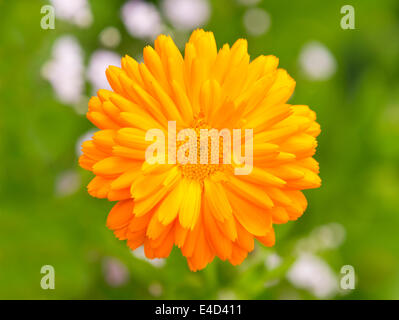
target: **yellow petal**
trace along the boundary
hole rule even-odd
[[[204,192],[205,200],[208,204],[211,211],[214,217],[220,221],[224,221],[226,219],[232,219],[232,209],[229,202],[224,190],[221,184],[213,181],[209,179],[204,179]]]
[[[145,65],[150,71],[155,79],[160,83],[162,87],[166,92],[170,93],[170,87],[167,79],[166,74],[164,69],[160,58],[157,52],[150,46],[146,46],[143,51],[143,56],[145,64]],[[144,65],[139,65],[140,71],[143,78],[144,79],[143,71],[142,66]]]
[[[159,220],[162,224],[166,225],[170,223],[177,217],[180,207],[181,203],[183,199],[185,190],[184,191],[182,187],[182,183],[179,183],[165,198],[160,205],[158,209],[158,216]]]
[[[241,180],[230,175],[228,182],[224,185],[228,188],[234,191],[234,192],[251,201],[255,204],[266,209],[273,208],[273,203],[267,193],[260,188],[250,183]]]
[[[262,185],[278,186],[279,187],[283,186],[287,183],[285,181],[273,175],[267,171],[259,168],[258,167],[254,167],[250,175],[244,175],[240,176],[240,179],[255,183]]]
[[[179,212],[179,221],[183,228],[188,228],[193,230],[198,218],[200,212],[201,202],[201,196],[202,192],[200,183],[195,180],[183,179],[181,183],[185,191],[185,195],[181,204]]]
[[[234,215],[238,221],[246,230],[254,235],[258,236],[262,236],[267,234],[271,227],[272,223],[271,216],[263,209],[255,205],[248,200],[244,199],[233,192],[228,191],[227,195],[232,206]]]
[[[113,175],[122,173],[130,169],[135,163],[128,159],[113,156],[104,159],[100,161],[93,166],[93,172],[98,175]]]
[[[178,82],[174,80],[172,83],[172,85],[174,96],[174,100],[177,106],[178,107],[183,119],[186,123],[191,123],[193,119],[193,110],[190,102],[185,91],[184,90]]]
[[[127,171],[120,175],[117,179],[113,180],[111,184],[111,188],[115,190],[119,189],[130,188],[133,182],[138,176],[140,172],[138,169],[138,164],[136,168],[135,166],[134,168]]]

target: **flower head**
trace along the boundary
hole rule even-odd
[[[295,81],[282,69],[278,68],[278,59],[273,56],[260,56],[251,61],[247,51],[247,42],[243,39],[237,40],[232,47],[226,44],[218,52],[213,33],[196,29],[188,40],[183,57],[169,36],[161,35],[155,40],[155,48],[148,46],[143,49],[144,63],[139,63],[128,56],[122,57],[121,68],[110,66],[105,73],[113,91],[101,90],[89,102],[88,119],[100,129],[90,140],[83,143],[80,165],[97,176],[89,183],[88,190],[92,196],[117,201],[107,218],[107,226],[133,250],[143,245],[147,258],[163,258],[168,256],[174,245],[180,248],[192,271],[202,269],[217,256],[235,265],[240,264],[254,247],[255,239],[267,246],[272,246],[276,240],[273,225],[295,220],[304,212],[308,202],[300,190],[319,187],[318,164],[313,158],[317,143],[315,137],[321,132],[314,112],[304,105],[291,105],[287,103],[295,87]],[[148,158],[148,153],[156,139],[148,134],[153,128],[165,134],[167,147],[153,153],[154,158]],[[227,133],[227,138],[221,134],[213,141],[200,135],[204,129]],[[237,158],[237,150],[247,155],[248,165]],[[171,122],[176,127],[177,137],[171,136]],[[229,144],[239,146],[230,153]],[[238,170],[249,166],[249,170],[237,174]],[[241,128],[239,135],[228,134]],[[180,132],[190,133],[181,138]],[[231,161],[224,161],[226,154]],[[247,154],[247,142],[251,149]]]

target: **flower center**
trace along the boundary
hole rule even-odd
[[[179,164],[179,167],[184,177],[202,182],[203,180],[216,172],[221,171],[229,170],[232,164],[223,164],[223,137],[219,136],[213,138],[209,135],[205,134],[203,130],[201,134],[201,129],[208,129],[209,133],[212,128],[201,119],[196,121],[192,128],[196,134],[196,141],[193,149],[196,149],[196,163]],[[186,142],[182,141],[177,143],[178,148],[179,147]],[[188,151],[186,151],[186,156],[188,156]]]

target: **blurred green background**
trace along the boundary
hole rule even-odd
[[[94,199],[87,194],[86,186],[93,175],[77,167],[78,143],[93,127],[84,116],[87,100],[94,92],[96,76],[87,76],[93,54],[99,50],[120,55],[128,54],[139,60],[143,46],[152,43],[152,35],[141,34],[155,31],[156,27],[139,30],[122,19],[121,10],[127,1],[92,0],[84,9],[75,9],[62,15],[62,4],[57,0],[55,30],[41,29],[41,7],[49,2],[36,0],[0,1],[0,299],[324,299],[399,299],[399,4],[398,0],[326,1],[309,0],[295,1],[218,0],[193,2],[194,13],[177,1],[146,1],[149,17],[132,17],[133,22],[155,21],[161,29],[172,34],[180,45],[187,41],[192,21],[214,32],[219,46],[226,42],[231,44],[239,37],[248,38],[250,55],[273,54],[280,58],[280,63],[297,81],[296,91],[289,102],[308,105],[316,111],[322,128],[316,159],[320,162],[323,184],[320,189],[305,191],[310,206],[300,220],[276,227],[277,242],[274,248],[257,247],[239,268],[217,259],[203,271],[191,273],[179,250],[174,249],[169,259],[151,263],[144,259],[140,250],[134,254],[105,227],[106,216],[112,204],[105,200]],[[355,290],[340,290],[339,285],[342,265],[353,265],[357,279]],[[66,36],[78,47],[72,62],[55,51],[55,43]],[[350,3],[355,9],[355,30],[342,30],[340,7]],[[55,290],[43,290],[40,286],[42,265],[52,265],[55,269]],[[69,93],[62,99],[55,89],[58,85]],[[73,72],[72,67],[80,56],[82,66]],[[69,82],[76,78],[77,88]]]

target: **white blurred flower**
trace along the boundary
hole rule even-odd
[[[131,0],[124,4],[121,10],[122,19],[128,32],[134,37],[143,38],[148,38],[152,39],[162,32],[162,21],[159,12],[154,4],[145,2],[141,0]]]
[[[88,2],[87,0],[50,0],[51,4],[54,6],[56,17],[60,19],[68,21],[80,27],[87,27],[91,25],[93,20],[93,16]]]
[[[111,48],[113,48],[119,45],[121,38],[120,32],[117,28],[110,26],[112,27],[108,27],[101,31],[100,35],[99,36],[100,42],[105,46]]]
[[[94,134],[97,130],[89,130],[89,131],[85,133],[77,139],[75,147],[76,155],[79,157],[83,154],[81,149],[82,143],[86,141],[91,140]]]
[[[296,250],[298,254],[305,252],[311,252],[315,253],[321,250],[332,249],[339,247],[345,240],[346,234],[344,227],[338,223],[331,223],[316,227],[310,234],[308,237],[303,238],[299,240],[296,246]]]
[[[304,237],[306,238],[299,239],[296,245],[296,253],[311,252],[315,253],[316,252],[319,250],[319,244],[313,238],[309,237]]]
[[[324,45],[318,42],[310,42],[303,47],[300,53],[299,60],[300,65],[302,70],[309,79],[319,81],[326,80],[333,76],[336,71],[337,63],[335,58],[328,48]]]
[[[100,89],[106,89],[110,90],[111,88],[106,77],[105,72],[108,66],[112,65],[120,67],[121,57],[116,53],[112,51],[104,50],[96,50],[90,58],[89,64],[87,72],[87,77],[92,85],[94,93],[95,92]]]
[[[319,244],[320,249],[331,249],[339,247],[344,241],[346,236],[346,233],[344,228],[341,224],[337,223],[329,223],[331,224],[324,225],[317,228],[312,232],[311,237],[315,239]]]
[[[74,170],[67,170],[63,172],[62,172],[56,177],[55,184],[55,195],[59,197],[63,197],[68,196],[76,192],[80,187],[81,183],[81,179],[79,174]]]
[[[271,22],[270,16],[264,9],[258,8],[249,8],[245,13],[243,17],[243,22],[248,34],[255,36],[259,36],[267,32],[270,26]]]
[[[68,35],[69,36],[63,36],[57,39],[52,48],[52,58],[42,68],[41,72],[42,76],[50,82],[59,100],[64,103],[69,104],[76,104],[81,100],[84,87],[84,81],[83,77],[84,71],[82,50],[76,38]]]
[[[107,284],[113,287],[119,287],[125,284],[129,281],[129,272],[126,266],[119,260],[115,258],[110,257],[106,257],[103,261],[102,266],[103,273],[105,280]]]
[[[314,255],[307,253],[302,253],[291,268],[287,274],[288,279],[295,287],[307,290],[320,299],[332,298],[338,291],[338,279],[328,264],[320,258]]]
[[[267,256],[265,260],[265,266],[270,270],[272,270],[280,266],[282,262],[282,258],[277,254],[276,253],[272,253],[268,255]]]
[[[165,259],[156,258],[154,259],[148,259],[145,255],[144,248],[145,247],[141,246],[139,247],[133,251],[132,250],[132,254],[137,258],[146,261],[151,264],[155,267],[159,268],[163,267],[165,263]]]
[[[163,288],[161,284],[157,282],[150,284],[148,290],[151,295],[155,297],[159,297],[161,296],[163,292]]]
[[[185,30],[190,30],[201,26],[205,24],[208,20],[210,16],[210,6],[208,0],[163,0],[162,5],[163,10],[166,16],[172,24],[176,29]]]

